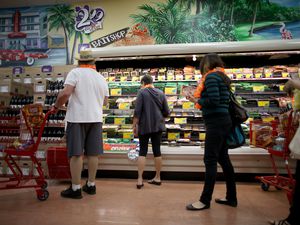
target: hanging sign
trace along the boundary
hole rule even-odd
[[[92,9],[87,5],[86,4],[83,8],[79,7],[80,6],[75,7],[75,14],[76,12],[75,19],[75,30],[89,34],[95,31],[95,30],[102,29],[102,25],[104,16],[104,12],[103,9],[99,8]]]
[[[125,38],[126,35],[129,29],[129,27],[122,29],[115,32],[99,38],[90,42],[90,44],[92,47],[93,48],[97,48],[106,46],[124,38]]]

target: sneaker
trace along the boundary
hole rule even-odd
[[[90,195],[92,195],[96,194],[96,186],[95,185],[93,186],[88,186],[87,183],[87,181],[85,185],[84,185],[82,189],[83,189],[83,191]]]
[[[81,199],[82,198],[82,194],[81,189],[79,189],[75,191],[74,192],[71,185],[69,188],[61,192],[61,196],[67,198],[77,199]]]

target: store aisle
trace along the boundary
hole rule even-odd
[[[288,213],[288,203],[285,193],[271,188],[269,192],[265,192],[261,190],[259,184],[238,183],[238,195],[239,205],[237,208],[233,208],[212,203],[210,209],[202,211],[186,211],[185,205],[197,199],[204,182],[172,181],[166,181],[160,186],[151,185],[146,183],[144,187],[140,190],[135,189],[135,180],[105,179],[97,179],[97,194],[94,196],[84,195],[84,198],[80,200],[66,199],[60,197],[60,191],[66,187],[66,183],[51,182],[49,186],[50,196],[47,201],[43,202],[38,201],[33,190],[22,190],[0,191],[0,225],[94,225],[98,224],[105,225],[219,225],[267,225],[267,219],[284,218]],[[223,197],[225,186],[221,182],[216,185],[214,197]]]

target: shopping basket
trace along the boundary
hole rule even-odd
[[[4,159],[7,165],[11,172],[12,176],[0,180],[0,190],[7,189],[34,188],[36,192],[38,199],[42,201],[46,200],[50,194],[47,190],[48,185],[43,172],[41,165],[36,156],[36,152],[40,143],[42,136],[46,123],[48,117],[53,111],[48,111],[45,115],[43,112],[43,106],[40,104],[29,104],[24,106],[21,110],[20,117],[20,131],[19,144],[17,145],[9,146],[3,149],[4,155]],[[32,171],[28,174],[25,175],[20,167],[17,162],[17,159],[20,157],[27,158],[31,160],[32,164]],[[33,173],[34,169],[36,169],[37,173]]]
[[[277,190],[285,190],[287,193],[287,197],[290,203],[291,203],[293,192],[295,185],[295,181],[291,172],[289,162],[289,158],[290,151],[288,146],[294,135],[298,126],[297,114],[293,111],[289,111],[283,115],[284,119],[282,119],[278,128],[279,134],[281,129],[283,137],[283,143],[281,149],[277,149],[275,144],[270,147],[264,148],[268,151],[272,165],[273,170],[275,174],[270,176],[258,176],[255,178],[261,181],[261,186],[262,190],[267,191],[269,190],[270,186],[274,186]],[[286,172],[285,176],[281,175],[275,161],[275,157],[282,159],[285,165]]]

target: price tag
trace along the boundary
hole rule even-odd
[[[269,107],[270,103],[269,101],[258,101],[258,107]]]
[[[132,81],[139,81],[140,78],[136,76],[134,76],[133,78],[132,76]]]
[[[175,79],[178,80],[183,80],[183,75],[181,73],[180,75],[176,75]]]
[[[236,78],[239,79],[245,78],[244,77],[244,75],[242,74],[236,74]]]
[[[285,72],[282,72],[282,77],[285,78],[289,77],[289,73]]]
[[[261,119],[263,120],[261,121],[266,122],[270,122],[276,119],[273,117],[266,117]]]
[[[134,137],[133,138],[133,133],[123,133],[123,139],[133,139]]]
[[[125,118],[114,118],[114,124],[118,125],[125,124]]]
[[[185,80],[192,80],[193,79],[193,75],[185,75]]]
[[[168,103],[168,107],[171,109],[174,108],[174,103],[175,102],[171,101],[166,102]]]
[[[168,133],[168,140],[176,140],[180,138],[180,133]]]
[[[158,78],[159,81],[164,81],[165,79],[165,75],[159,75]]]
[[[177,88],[175,87],[166,87],[165,90],[165,94],[170,95],[178,94],[177,93]]]
[[[266,73],[265,76],[267,78],[271,78],[272,77],[272,73]]]
[[[246,78],[249,79],[251,79],[253,76],[253,74],[246,74]]]
[[[206,136],[206,133],[199,133],[199,139],[200,141],[204,141]]]
[[[105,139],[107,139],[107,132],[103,132],[102,134],[102,138]]]
[[[195,81],[196,79],[197,81],[201,79],[202,77],[202,75],[198,74],[197,74],[193,77],[195,77]]]
[[[115,77],[114,76],[112,77],[107,78],[109,79],[109,82],[114,82],[115,81]]]
[[[191,138],[191,132],[184,132],[184,138],[188,139]]]
[[[256,73],[255,76],[255,78],[262,78],[262,73]]]
[[[167,80],[174,80],[174,75],[167,75]]]
[[[187,118],[174,118],[174,123],[177,124],[186,124],[187,122]]]
[[[280,91],[284,91],[284,85],[279,85],[279,89]]]
[[[116,88],[118,89],[111,89],[111,96],[121,96],[122,94],[122,89],[120,88]]]
[[[195,107],[193,102],[184,102],[182,106],[183,109],[193,109]]]
[[[124,82],[122,81],[127,81],[127,76],[121,76],[120,79],[120,81]]]
[[[119,103],[119,109],[123,110],[127,110],[130,109],[130,103],[126,102],[123,102]]]
[[[264,86],[253,86],[253,92],[264,92]]]

